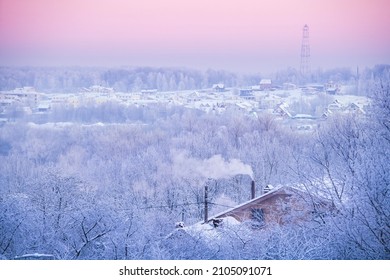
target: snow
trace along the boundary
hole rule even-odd
[[[314,119],[317,118],[313,116],[308,114],[297,114],[292,117],[295,119]]]
[[[10,161],[4,161],[4,171],[9,173],[10,190],[11,196],[2,195],[3,199],[22,214],[8,216],[11,226],[17,218],[26,223],[24,232],[29,232],[40,221],[39,208],[48,206],[49,215],[57,215],[52,205],[56,205],[57,194],[53,193],[42,201],[35,198],[41,196],[30,186],[40,186],[40,190],[53,184],[45,177],[48,168],[54,161],[61,177],[71,174],[86,185],[63,193],[71,211],[81,216],[75,218],[83,226],[89,226],[82,218],[100,221],[100,208],[113,221],[106,224],[119,229],[110,235],[119,244],[133,242],[135,248],[144,246],[142,238],[153,238],[151,246],[164,239],[166,232],[172,229],[169,222],[181,215],[191,221],[201,217],[204,183],[208,178],[219,179],[241,174],[253,176],[252,166],[258,175],[267,172],[267,156],[278,161],[278,170],[275,176],[287,181],[292,177],[282,175],[292,161],[291,155],[305,144],[304,137],[295,139],[290,150],[290,134],[283,135],[282,129],[276,133],[258,133],[256,122],[245,117],[271,111],[276,106],[294,111],[294,102],[317,100],[319,96],[308,95],[298,89],[254,93],[255,101],[246,101],[229,89],[222,93],[184,91],[160,93],[151,93],[147,96],[138,94],[136,99],[132,99],[132,94],[122,96],[127,102],[115,97],[96,95],[87,100],[97,103],[83,103],[83,95],[74,95],[83,106],[113,100],[121,104],[127,112],[128,105],[151,106],[150,110],[137,110],[154,116],[135,116],[133,122],[149,117],[159,120],[156,124],[148,124],[147,130],[130,129],[127,119],[120,123],[103,122],[99,117],[93,118],[90,123],[76,124],[72,122],[48,122],[38,126],[33,122],[28,124],[26,136],[13,149]],[[171,243],[167,247],[169,252],[177,239],[183,241],[179,245],[189,247],[188,256],[193,258],[192,249],[201,242],[217,247],[230,239],[229,234],[247,230],[245,226],[232,217],[223,218],[221,224],[214,224],[212,220],[235,208],[235,204],[219,203],[231,206],[230,210],[214,215],[217,207],[210,207],[210,223],[198,223],[187,226],[180,223],[174,231],[166,237]],[[326,100],[321,104],[325,109],[329,103],[343,111],[347,108],[359,108],[370,103],[368,98],[342,94],[335,96],[322,95]],[[316,195],[331,198],[333,184],[326,178],[311,178],[311,182],[295,185]],[[122,205],[147,209],[145,218],[142,211],[134,213],[134,227],[141,229],[127,240],[119,233],[127,231],[128,223],[120,213]],[[231,125],[238,114],[249,128],[244,130],[242,147],[234,147],[234,142],[229,137]],[[304,111],[292,117],[287,113],[288,124],[299,124],[298,129],[307,130],[315,129],[314,116]],[[231,111],[220,118],[180,108],[176,111],[163,113],[164,117],[160,118],[160,108],[178,108],[174,106],[183,106],[220,114]],[[189,205],[188,210],[178,206],[166,212],[152,212],[163,202],[164,209],[166,197],[170,206],[177,202]],[[89,200],[87,189],[101,190],[104,195],[93,199],[91,205],[83,202]],[[243,201],[244,194],[236,197],[230,191],[237,186],[232,184],[231,189],[209,195],[227,194],[234,201]],[[77,232],[67,228],[69,241],[66,245],[80,243]],[[77,126],[67,134],[56,134],[51,138],[42,133],[60,129],[66,130],[71,126]],[[51,258],[48,254],[35,253],[18,256],[16,258]],[[97,255],[95,247],[90,247],[84,256],[103,257],[108,255]],[[26,235],[19,238],[31,247],[35,239]],[[24,206],[31,201],[36,204],[37,212],[28,211]],[[212,132],[212,137],[217,136],[213,145],[207,146],[210,140],[208,132]],[[58,257],[69,257],[65,248]],[[164,236],[156,234],[162,232],[160,223],[164,223]],[[64,242],[54,233],[49,233],[59,242]],[[39,217],[31,222],[23,216]],[[11,237],[13,228],[4,228]],[[67,216],[61,214],[65,228]],[[13,131],[11,126],[5,130],[9,135]],[[103,234],[106,229],[103,224],[99,229]],[[216,122],[209,126],[203,120]],[[123,125],[123,131],[112,125]],[[19,134],[15,133],[13,139],[19,140]],[[76,174],[76,168],[86,174]],[[303,160],[298,163],[308,168]],[[314,124],[305,124],[305,118]],[[44,161],[39,169],[34,167]],[[81,210],[72,206],[73,201]],[[163,104],[159,108],[151,104]],[[91,211],[85,214],[83,207]],[[225,140],[228,144],[226,149],[223,145]],[[278,190],[274,187],[268,194]],[[11,174],[16,174],[14,183]],[[311,155],[305,151],[303,157]],[[24,244],[14,243],[21,248]],[[93,126],[93,129],[79,129]],[[263,102],[264,109],[258,105]],[[214,195],[212,202],[217,202]],[[18,248],[17,252],[25,252]],[[68,102],[65,96],[63,102]],[[59,176],[58,182],[63,182]]]
[[[271,85],[272,84],[271,79],[261,79],[260,84],[261,85]]]
[[[53,260],[55,259],[53,255],[49,254],[35,253],[31,253],[33,254],[26,254],[19,256],[15,256],[14,259],[17,260]]]
[[[185,227],[181,230],[183,230],[191,236],[194,237],[201,237],[205,240],[209,242],[215,241],[216,240],[220,238],[224,234],[222,230],[220,229],[224,229],[227,230],[241,225],[241,223],[232,217],[226,217],[222,219],[222,224],[218,227],[214,227],[211,222],[207,223],[201,222],[199,222],[193,225],[186,227]]]

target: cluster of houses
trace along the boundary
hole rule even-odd
[[[309,95],[314,91],[335,94],[339,92],[340,87],[331,83],[324,85],[310,85],[299,88],[294,84],[286,83],[281,86],[274,86],[271,79],[262,79],[258,85],[239,89],[235,88],[226,88],[223,83],[215,84],[210,88],[196,91],[191,90],[174,92],[157,92],[157,90],[142,90],[138,92],[117,92],[112,88],[95,86],[80,89],[79,93],[69,93],[49,94],[38,92],[32,87],[26,87],[0,92],[0,121],[4,122],[10,119],[10,115],[17,115],[18,110],[24,114],[43,114],[48,112],[57,105],[62,105],[76,107],[84,105],[99,104],[107,102],[117,102],[125,105],[146,106],[153,104],[170,104],[204,111],[210,113],[220,114],[231,108],[245,112],[251,115],[266,111],[278,117],[292,121],[315,121],[319,119],[325,119],[335,112],[353,112],[364,115],[365,111],[362,105],[357,102],[348,102],[342,101],[338,98],[328,106],[321,116],[314,116],[307,114],[294,114],[290,111],[288,103],[298,99],[302,94]],[[336,96],[341,98],[342,94]]]
[[[11,105],[18,102],[23,104],[27,106],[33,107],[33,108],[38,106],[38,103],[41,98],[42,94],[35,91],[36,90],[32,87],[25,87],[21,88],[17,88],[11,91],[1,92],[0,95],[0,108],[3,108]]]

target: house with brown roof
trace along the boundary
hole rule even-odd
[[[208,222],[216,226],[220,225],[226,217],[231,217],[242,223],[246,223],[255,228],[262,228],[272,224],[277,224],[281,225],[294,223],[295,224],[306,221],[316,219],[320,220],[325,215],[331,212],[332,206],[331,202],[324,198],[319,198],[312,195],[305,191],[290,187],[280,187],[271,189],[266,187],[263,194],[235,207],[215,215],[209,218]]]
[[[214,84],[212,87],[213,90],[217,92],[224,92],[225,90],[225,85],[221,83],[217,84]]]

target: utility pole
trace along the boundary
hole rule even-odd
[[[208,181],[205,186],[204,201],[204,223],[207,223],[208,221]]]

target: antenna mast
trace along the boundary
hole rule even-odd
[[[303,28],[303,33],[301,49],[301,51],[300,72],[303,77],[307,77],[310,73],[310,54],[309,35],[309,28],[307,24],[305,24]]]

